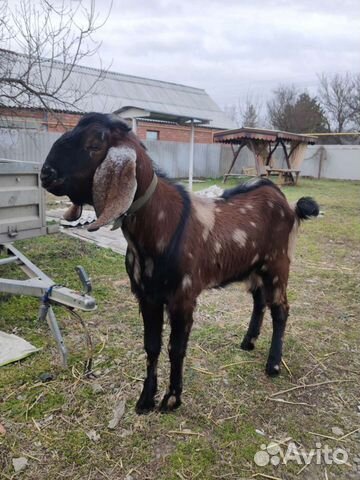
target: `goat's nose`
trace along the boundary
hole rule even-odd
[[[49,186],[57,177],[57,171],[51,167],[46,165],[45,164],[42,168],[40,176],[43,187]]]

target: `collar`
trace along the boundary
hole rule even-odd
[[[115,220],[113,226],[111,230],[115,230],[121,227],[123,222],[124,218],[135,213],[143,207],[147,203],[154,193],[158,183],[158,176],[154,173],[152,180],[150,184],[146,190],[145,193],[132,203],[127,211]]]

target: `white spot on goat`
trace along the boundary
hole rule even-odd
[[[242,214],[246,214],[246,209],[242,207],[241,206],[240,211]]]
[[[277,282],[278,284],[279,279],[278,275],[277,277],[276,275],[273,279],[273,282],[271,282],[275,285]]]
[[[162,209],[158,214],[158,221],[160,221],[164,220],[165,216],[165,213]]]
[[[250,204],[246,204],[245,208],[251,210],[253,209],[253,206]]]
[[[221,213],[222,211],[222,209],[218,207],[216,207],[215,210],[216,213]]]
[[[166,244],[166,242],[164,238],[160,238],[157,243],[156,246],[159,253],[161,253],[165,250]]]
[[[167,403],[167,407],[169,408],[173,408],[176,404],[177,400],[175,395],[172,395],[168,398]]]
[[[215,214],[214,201],[210,199],[198,198],[194,198],[193,203],[195,214],[197,218],[204,228],[202,234],[204,241],[206,241],[215,224]]]
[[[254,273],[252,273],[245,282],[245,284],[249,292],[252,292],[259,288],[263,286],[263,282],[261,277],[258,275]]]
[[[273,202],[269,201],[267,201],[268,206],[271,208],[275,207],[274,206]]]
[[[273,299],[274,303],[279,305],[280,304],[283,302],[283,294],[281,289],[280,288],[276,288],[274,292],[274,297]]]
[[[152,277],[153,272],[154,268],[154,263],[152,259],[150,257],[145,260],[145,275],[149,277]]]
[[[233,231],[232,239],[241,247],[245,247],[247,239],[247,235],[246,232],[240,229],[235,229],[234,233]]]
[[[218,253],[222,250],[222,246],[220,242],[216,241],[214,245],[215,252]],[[215,260],[216,262],[216,259]]]
[[[256,223],[252,221],[251,220],[250,225],[253,226],[255,229],[256,227]]]
[[[256,246],[256,243],[253,239],[252,244],[252,246],[255,250]]]
[[[251,265],[255,264],[259,259],[259,254],[256,254],[253,258],[251,262]]]
[[[285,215],[284,211],[281,207],[280,209],[280,213],[281,217],[284,217]]]
[[[191,288],[192,284],[192,282],[191,278],[189,274],[185,274],[182,281],[182,289],[185,290],[188,288]]]
[[[299,222],[295,219],[292,229],[290,232],[288,242],[288,257],[290,261],[292,261],[295,249],[296,239],[299,226]]]

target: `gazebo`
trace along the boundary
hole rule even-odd
[[[243,128],[223,131],[215,133],[213,137],[215,143],[229,144],[232,148],[233,158],[231,165],[228,171],[224,176],[224,183],[231,176],[239,176],[236,174],[230,174],[233,168],[242,148],[247,146],[254,156],[256,172],[258,176],[265,175],[278,175],[283,178],[284,183],[292,184],[296,184],[301,168],[307,146],[316,142],[316,136],[272,130],[245,127]],[[276,168],[273,161],[273,154],[279,146],[283,149],[285,159],[287,168]]]

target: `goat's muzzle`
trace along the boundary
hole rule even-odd
[[[40,176],[42,187],[48,190],[52,189],[51,188],[60,186],[63,182],[64,180],[60,178],[58,178],[58,174],[56,170],[49,166],[45,165],[42,168]]]

